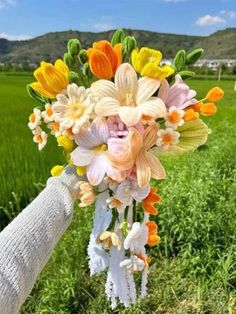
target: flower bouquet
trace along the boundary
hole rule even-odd
[[[49,134],[53,135],[66,152],[65,165],[56,165],[51,171],[52,175],[59,175],[66,164],[74,165],[81,179],[78,183],[78,195],[80,208],[96,203],[93,226],[88,247],[89,264],[91,275],[100,273],[107,269],[107,279],[105,289],[107,297],[111,302],[112,309],[116,307],[118,299],[126,308],[135,302],[139,296],[144,297],[147,293],[148,268],[151,259],[148,255],[149,248],[159,243],[158,227],[154,219],[158,212],[155,206],[161,199],[157,191],[157,180],[163,180],[166,176],[165,170],[159,159],[160,156],[176,155],[195,150],[206,142],[209,132],[207,125],[200,119],[200,115],[210,116],[217,112],[215,102],[223,98],[223,91],[217,87],[210,90],[204,99],[196,100],[196,92],[183,81],[195,74],[187,69],[193,65],[203,53],[203,49],[196,49],[188,54],[183,50],[178,51],[172,65],[161,64],[162,55],[160,51],[145,47],[138,48],[134,37],[125,35],[124,30],[116,30],[110,42],[103,40],[93,43],[92,48],[82,50],[80,41],[76,39],[69,40],[68,51],[64,56],[64,61],[58,60],[53,64],[42,62],[39,68],[35,70],[34,75],[37,81],[27,86],[29,94],[42,104],[30,114],[28,126],[33,131],[33,139],[40,151],[45,145]],[[135,277],[141,277],[141,284],[138,289]]]

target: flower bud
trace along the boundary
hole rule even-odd
[[[62,135],[62,136],[57,137],[58,146],[60,146],[64,148],[66,152],[71,153],[74,148],[74,142],[67,137],[67,136]]]
[[[67,46],[68,50],[68,54],[69,52],[72,56],[76,56],[78,55],[81,48],[81,44],[79,40],[77,39],[70,39],[68,42]]]
[[[117,29],[113,35],[112,40],[111,38],[111,43],[113,47],[117,44],[120,43],[122,43],[125,37],[125,33],[124,33],[123,29]]]
[[[210,89],[205,98],[206,98],[206,100],[210,102],[214,102],[218,101],[223,98],[224,94],[224,92],[221,88],[217,87],[212,87],[214,88]]]
[[[89,64],[90,63],[86,62],[83,67],[83,73],[86,77],[91,78],[93,77],[93,74],[90,69]]]
[[[65,53],[63,59],[64,63],[69,67],[73,67],[74,63],[74,59],[70,53]]]
[[[134,49],[136,48],[137,44],[136,40],[134,36],[128,36],[126,37],[125,37],[122,43],[122,46],[125,52],[127,53],[131,53],[133,50]]]
[[[187,109],[185,112],[184,119],[187,123],[187,121],[191,121],[195,120],[199,117],[199,113],[194,110],[195,109],[189,108],[191,109]]]
[[[206,103],[202,105],[200,111],[203,116],[210,116],[214,115],[217,111],[217,108],[215,104],[213,103],[209,103],[211,102],[207,103]]]
[[[54,166],[51,170],[51,175],[54,176],[60,176],[63,170],[64,170],[64,166],[58,165]]]
[[[79,53],[79,61],[83,64],[87,62],[88,60],[87,51],[85,49],[81,49]]]
[[[69,74],[69,82],[72,83],[76,83],[78,86],[79,79],[78,74],[76,72],[72,71],[70,71]]]

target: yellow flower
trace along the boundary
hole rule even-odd
[[[45,62],[41,62],[41,64],[39,68],[38,68],[34,71],[34,75],[38,82],[31,83],[31,87],[36,91],[42,95],[48,98],[52,99],[56,97],[56,95],[63,91],[67,86],[69,84],[68,73],[69,75],[69,70],[65,63],[61,60],[59,59],[55,62],[55,66],[50,63]]]
[[[137,48],[132,51],[131,57],[131,61],[133,66],[137,72],[141,74],[141,76],[145,76],[161,80],[173,74],[174,70],[171,66],[167,65],[160,66],[160,63],[162,59],[162,54],[159,50],[151,49],[146,47],[142,47],[140,50]]]
[[[51,170],[51,175],[54,176],[60,176],[62,172],[64,169],[64,167],[60,165],[58,165],[54,166]]]
[[[74,144],[73,140],[70,139],[66,136],[65,135],[57,137],[58,146],[60,146],[64,148],[67,153],[68,151],[68,153],[72,152],[73,148],[74,148]]]

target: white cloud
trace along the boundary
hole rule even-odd
[[[0,0],[0,9],[5,9],[15,5],[16,3],[16,1],[14,0]]]
[[[0,38],[4,38],[10,40],[27,40],[31,38],[33,38],[27,35],[12,35],[4,33],[0,33]]]
[[[96,20],[91,20],[91,19],[86,22],[88,23],[85,23],[81,24],[81,28],[84,30],[91,31],[97,31],[97,32],[101,31],[105,31],[110,30],[116,28],[113,23],[112,18],[113,17],[107,16],[102,16],[100,19]]]
[[[231,19],[235,19],[236,17],[236,11],[232,11],[222,10],[220,11],[220,15],[224,16],[226,18]]]
[[[201,17],[196,20],[195,24],[199,26],[209,26],[213,25],[222,24],[226,22],[225,19],[224,19],[219,16],[212,16],[208,14],[206,15]]]

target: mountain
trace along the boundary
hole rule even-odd
[[[202,47],[205,51],[204,58],[236,59],[236,28],[227,28],[227,29],[215,32],[209,36],[198,36],[182,35],[166,33],[160,33],[148,31],[125,29],[126,34],[133,35],[136,37],[139,47],[143,46],[147,46],[161,50],[166,58],[172,58],[179,49],[185,49],[187,52],[196,47]],[[87,48],[91,46],[92,42],[103,39],[111,39],[114,30],[98,33],[74,31],[70,30],[69,31],[57,32],[52,32],[29,40],[21,41],[9,41],[6,39],[0,38],[0,61],[7,61],[11,63],[20,63],[29,60],[30,63],[39,63],[41,60],[52,61],[59,57],[62,57],[66,49],[67,41],[72,38],[79,38],[84,48]]]

